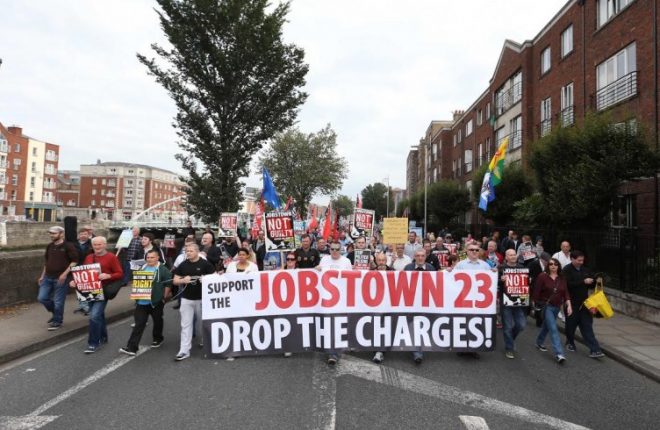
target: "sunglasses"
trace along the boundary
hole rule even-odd
[[[475,252],[479,251],[479,249],[471,248],[473,249],[468,249],[468,251]]]
[[[295,256],[294,258],[288,258],[285,260],[290,261],[296,261],[296,260]]]
[[[330,250],[333,251],[338,251],[341,249],[339,248],[331,247]]]

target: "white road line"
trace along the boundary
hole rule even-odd
[[[58,418],[56,414],[55,416],[26,416],[16,417],[0,416],[0,430],[33,430],[38,429],[48,424]]]
[[[585,427],[515,405],[501,401],[468,391],[464,391],[448,385],[399,370],[396,385],[392,384],[391,379],[384,377],[379,365],[347,356],[338,365],[338,372],[343,375],[352,375],[363,379],[397,387],[413,392],[441,399],[445,401],[471,407],[521,420],[539,426],[545,426],[557,429],[585,430]]]
[[[325,355],[316,353],[312,355],[313,364],[312,385],[314,396],[315,396],[313,409],[314,429],[323,430],[334,430],[336,423],[336,384],[337,370],[328,366],[325,362]]]
[[[464,425],[467,430],[490,430],[484,418],[476,416],[472,416],[460,415],[459,418]]]
[[[27,415],[29,416],[37,416],[56,405],[79,392],[88,386],[126,364],[135,358],[124,355],[117,358],[104,367],[77,384],[39,407],[32,412]],[[148,350],[148,348],[142,348],[137,353],[137,357]]]

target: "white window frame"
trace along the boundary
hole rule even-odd
[[[516,149],[522,146],[522,115],[518,115],[510,121],[510,137],[511,149]]]
[[[597,28],[599,28],[609,21],[623,10],[635,0],[598,0],[597,5],[597,9],[596,13],[597,17]]]
[[[563,58],[573,51],[573,26],[571,23],[561,34],[561,57]]]
[[[562,126],[572,125],[574,121],[574,114],[573,110],[574,102],[574,83],[572,82],[561,88],[561,96],[560,100],[561,112],[561,120]],[[571,111],[567,111],[570,107]]]
[[[624,76],[637,70],[636,67],[636,42],[633,42],[604,61],[599,64],[596,68],[597,86],[597,91],[614,82]]]
[[[481,126],[483,123],[483,111],[482,109],[478,109],[477,112],[477,117],[476,122],[477,126]]]
[[[551,46],[547,46],[541,53],[541,76],[551,70]]]
[[[471,119],[467,122],[466,126],[466,130],[465,135],[466,137],[472,134],[474,127],[474,121],[475,120]]]
[[[552,116],[551,97],[546,98],[541,101],[540,112],[541,124],[540,133],[541,137],[545,136],[550,132],[551,128],[552,121],[551,120]]]

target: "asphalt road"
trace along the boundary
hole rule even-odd
[[[167,307],[166,312],[166,341],[159,350],[146,347],[151,341],[149,326],[142,341],[142,353],[133,358],[117,353],[129,337],[131,320],[126,320],[109,328],[110,343],[91,356],[84,355],[85,339],[80,338],[0,368],[0,429],[40,428],[49,429],[109,429],[194,428],[277,429],[281,428],[338,429],[406,428],[421,429],[516,429],[542,428],[658,429],[660,421],[660,385],[609,359],[595,360],[588,358],[586,348],[570,353],[564,366],[556,365],[550,352],[542,353],[533,348],[535,328],[532,322],[518,340],[518,358],[507,360],[502,351],[484,353],[479,361],[449,353],[428,353],[423,364],[415,366],[408,353],[390,353],[381,367],[370,362],[371,353],[346,354],[336,368],[328,368],[322,354],[299,354],[287,359],[281,356],[241,358],[232,361],[201,359],[202,349],[195,346],[191,359],[180,362],[172,361],[178,350],[178,313]]]

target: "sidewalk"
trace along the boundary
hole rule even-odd
[[[88,328],[88,318],[80,314],[72,314],[77,307],[76,295],[69,294],[66,301],[63,328],[53,332],[47,331],[46,321],[49,316],[41,304],[36,302],[18,306],[13,309],[4,309],[0,314],[0,364],[4,363],[86,333]],[[656,381],[660,382],[660,327],[618,313],[610,320],[594,319],[594,330],[603,350],[609,358],[614,359]],[[106,318],[109,323],[132,315],[135,303],[129,299],[130,288],[124,287],[115,299],[110,302],[106,309]],[[587,353],[586,347],[578,344],[578,353]],[[533,325],[531,318],[527,323]]]
[[[10,361],[86,333],[88,329],[88,318],[81,313],[73,314],[78,305],[75,294],[68,294],[65,305],[63,326],[58,331],[48,331],[46,322],[50,315],[40,303],[36,302],[0,309],[0,364]],[[105,311],[106,321],[110,323],[132,315],[135,302],[129,299],[130,288],[124,287],[113,300],[108,303]]]

